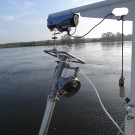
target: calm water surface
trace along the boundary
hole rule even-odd
[[[55,59],[51,56],[44,53],[44,49],[48,49],[52,47],[47,46],[45,47],[33,47],[0,49],[0,135],[37,135],[39,130],[43,115],[46,103],[46,97],[50,91],[50,81],[52,78],[55,66],[56,66]],[[82,84],[80,91],[73,97],[64,99],[64,98],[57,102],[49,128],[48,135],[116,135],[118,131],[117,129],[108,118],[101,107],[98,100],[96,95],[92,87],[89,83],[80,72],[78,76]],[[126,112],[123,105],[125,99],[120,97],[120,90],[118,85],[118,81],[120,77],[121,69],[121,43],[90,43],[88,44],[70,45],[71,52],[75,55],[85,60],[86,64],[84,65],[80,65],[85,74],[89,77],[96,87],[106,108],[116,122],[120,125],[123,123],[124,117]],[[129,92],[131,65],[131,42],[125,42],[124,47],[124,75],[126,79],[125,82],[125,95],[128,96]]]

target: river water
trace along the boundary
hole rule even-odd
[[[51,46],[43,46],[41,47],[32,47],[16,48],[0,49],[0,135],[37,135],[39,130],[42,119],[43,116],[47,98],[46,98],[50,91],[50,85],[54,70],[57,65],[55,61],[57,59],[44,53],[44,49],[51,49]],[[120,89],[118,85],[118,82],[121,75],[121,43],[97,43],[77,44],[69,45],[70,50],[71,48],[71,53],[84,60],[85,60],[86,64],[84,65],[79,65],[83,71],[91,80],[97,89],[106,108],[110,114],[118,124],[120,127],[123,122],[126,112],[124,102],[123,94],[120,94]],[[48,135],[116,135],[118,131],[114,125],[106,115],[100,105],[94,90],[93,88],[86,79],[80,71],[78,77],[81,82],[81,88],[79,92],[74,96],[70,98],[60,98],[60,101],[57,101],[52,118],[48,132]],[[125,87],[125,97],[129,96],[130,83],[131,61],[131,42],[124,42],[124,67]]]

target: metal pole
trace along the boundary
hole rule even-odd
[[[133,16],[133,27],[132,42],[132,59],[131,74],[131,91],[130,95],[131,99],[129,104],[128,107],[127,114],[125,118],[125,134],[128,135],[135,135],[135,16]],[[134,15],[135,13],[135,9],[131,12],[133,12]],[[135,6],[135,2],[134,0],[134,4]]]
[[[48,96],[46,107],[45,113],[43,117],[42,123],[40,128],[39,135],[47,135],[48,128],[50,123],[53,111],[55,106],[56,100],[57,99],[54,99]]]
[[[51,94],[48,96],[47,103],[45,111],[42,122],[39,133],[39,135],[47,135],[48,128],[50,123],[53,112],[57,98],[58,93],[57,90],[57,85],[56,87],[57,83],[57,79],[61,77],[64,71],[64,69],[66,64],[65,60],[68,58],[66,56],[62,56],[61,59],[61,61],[60,61],[56,70],[55,76],[54,77],[54,81],[53,81]]]

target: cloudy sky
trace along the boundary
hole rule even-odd
[[[102,0],[0,0],[0,44],[5,43],[15,42],[34,41],[51,39],[52,34],[47,27],[47,18],[49,14],[68,9],[88,4],[97,2]],[[110,21],[106,20],[104,23],[99,26],[91,33],[86,37],[94,38],[99,37],[100,37],[102,33],[107,32],[112,32],[114,33],[121,32],[121,23],[117,21]],[[79,22],[80,21],[79,25],[77,29],[77,34],[78,36],[84,33],[85,33],[97,23],[101,20],[100,19],[84,18],[80,18]],[[132,23],[130,22],[125,22],[125,31],[124,29],[125,34],[130,34],[132,31]]]

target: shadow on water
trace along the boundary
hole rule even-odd
[[[20,48],[4,49],[0,50],[0,59],[1,63],[0,68],[0,125],[0,134],[5,135],[37,135],[39,130],[43,115],[46,103],[46,98],[50,91],[50,84],[56,64],[54,58],[44,53],[44,49],[52,48],[49,46],[47,47],[34,47]],[[124,118],[126,112],[122,105],[125,99],[119,98],[124,96],[120,91],[118,84],[119,79],[121,71],[121,43],[86,43],[84,44],[73,44],[69,46],[73,54],[85,60],[87,64],[83,65],[79,65],[86,75],[89,77],[96,87],[106,108],[111,115],[120,126],[123,122]],[[105,114],[103,110],[100,105],[96,95],[92,87],[89,83],[80,72],[78,76],[82,84],[80,91],[73,97],[66,99],[62,98],[56,104],[55,108],[49,129],[48,134],[49,135],[113,135],[117,134],[118,130],[112,123]],[[124,63],[124,76],[126,77],[125,84],[125,95],[129,95],[130,74],[131,58],[131,42],[124,45],[125,50]]]

